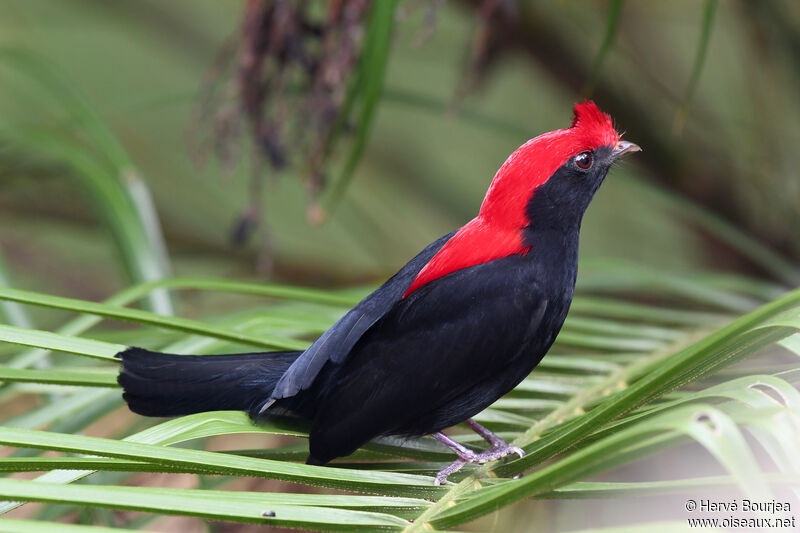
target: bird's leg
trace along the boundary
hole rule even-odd
[[[472,419],[468,419],[464,422],[479,435],[483,438],[490,444],[490,448],[486,451],[476,455],[476,462],[483,463],[500,459],[512,454],[516,454],[520,457],[524,457],[525,453],[521,448],[507,444],[504,440]]]
[[[449,475],[458,471],[467,463],[475,463],[480,464],[504,458],[512,454],[522,457],[526,454],[521,448],[509,445],[501,438],[472,419],[468,419],[465,423],[490,444],[490,449],[480,453],[475,453],[442,433],[435,433],[433,436],[451,449],[458,455],[458,459],[436,474],[435,485],[443,484]]]
[[[470,418],[465,421],[466,424],[480,436],[490,444],[492,448],[504,446],[508,444],[501,438],[486,428]]]
[[[490,445],[490,449],[486,453],[494,451],[497,452],[506,452],[500,457],[504,457],[511,454],[516,454],[520,457],[524,457],[525,453],[521,448],[509,445],[501,438],[489,430],[472,419],[468,419],[464,422],[479,435],[487,441]]]
[[[434,484],[438,486],[445,482],[450,474],[454,473],[462,468],[466,464],[470,462],[474,462],[477,454],[440,432],[432,434],[434,437],[457,454],[459,458],[455,461],[437,473]]]
[[[467,462],[473,462],[477,455],[475,452],[467,448],[444,434],[440,432],[438,432],[432,435],[438,440],[457,454],[462,461]]]
[[[446,482],[449,475],[454,473],[461,469],[468,462],[464,460],[459,458],[446,467],[440,470],[437,474],[435,478],[434,485],[439,486]]]

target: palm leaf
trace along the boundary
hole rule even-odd
[[[508,395],[476,418],[526,450],[526,458],[467,469],[445,487],[434,487],[431,476],[452,457],[434,440],[382,438],[327,468],[304,465],[305,446],[301,443],[256,450],[212,451],[193,449],[212,436],[246,434],[305,437],[305,428],[291,421],[255,425],[241,412],[202,413],[166,421],[140,431],[129,430],[117,438],[90,437],[76,434],[101,416],[120,407],[113,353],[156,326],[155,349],[203,353],[243,346],[261,347],[306,346],[305,339],[341,314],[358,296],[306,289],[189,278],[164,280],[133,287],[101,304],[5,288],[0,289],[0,300],[52,308],[73,315],[56,333],[14,326],[0,326],[0,339],[11,345],[35,347],[38,351],[2,351],[0,402],[25,394],[63,391],[58,397],[43,395],[41,405],[2,423],[0,442],[17,451],[0,459],[1,514],[29,502],[134,510],[157,515],[170,514],[321,530],[379,530],[418,531],[455,527],[524,498],[616,497],[641,491],[656,493],[690,491],[702,487],[736,486],[749,497],[770,497],[774,487],[800,487],[800,465],[796,458],[800,399],[791,365],[771,364],[775,371],[724,378],[719,370],[777,343],[796,362],[800,309],[800,290],[779,295],[781,289],[741,280],[635,271],[623,265],[590,264],[562,336],[537,370]],[[728,472],[728,476],[625,484],[588,481],[595,475],[690,440],[700,444]],[[124,307],[164,287],[179,295],[183,289],[238,292],[266,297],[265,305],[237,315],[188,320]],[[191,473],[218,480],[250,476],[294,482],[281,493],[243,492],[220,488],[174,489],[123,486],[128,475],[143,473]],[[752,435],[777,467],[778,473],[764,473],[745,434]],[[141,329],[91,331],[107,318],[136,323]],[[12,520],[8,531],[41,531],[46,522]],[[43,370],[30,367],[37,358],[52,351],[53,366]],[[325,487],[336,494],[304,494],[294,486]],[[47,472],[32,480],[9,479],[14,472]],[[460,433],[457,438],[467,446],[481,446],[478,437]],[[652,294],[648,304],[629,297],[645,289]],[[100,485],[79,480],[113,475]],[[40,456],[41,451],[62,452],[57,456]],[[300,305],[304,313],[292,315],[291,308]]]

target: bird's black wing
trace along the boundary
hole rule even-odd
[[[322,335],[293,363],[276,384],[270,399],[274,400],[289,398],[310,387],[326,362],[341,363],[348,355],[351,349],[366,331],[389,311],[399,301],[418,273],[450,238],[455,231],[440,238],[429,245],[402,268],[396,274],[347,313]]]
[[[311,390],[318,406],[311,435],[311,461],[322,462],[350,453],[370,439],[380,434],[423,434],[435,432],[473,416],[512,388],[532,370],[552,343],[566,312],[561,302],[551,302],[539,284],[536,271],[521,256],[512,256],[451,273],[424,286],[396,304],[384,317],[365,333],[342,364],[325,372],[323,388]]]

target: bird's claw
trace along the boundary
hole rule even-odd
[[[462,459],[458,459],[452,463],[438,472],[435,478],[434,485],[439,486],[446,482],[449,475],[456,472],[462,468],[468,462]]]
[[[525,451],[516,446],[511,446],[503,442],[502,444],[494,445],[490,449],[480,453],[476,453],[472,452],[471,454],[459,453],[460,458],[438,472],[434,481],[434,485],[438,486],[446,482],[449,475],[454,473],[461,469],[466,463],[483,464],[505,458],[511,455],[515,454],[521,458],[525,456]]]
[[[519,447],[515,446],[509,446],[509,451],[511,452],[507,455],[514,454],[515,454],[520,458],[524,458],[525,454],[524,450]]]

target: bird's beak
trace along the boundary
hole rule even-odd
[[[627,141],[623,140],[619,140],[616,146],[612,151],[612,158],[616,159],[620,157],[625,154],[635,152],[641,151],[640,147],[634,143]]]

